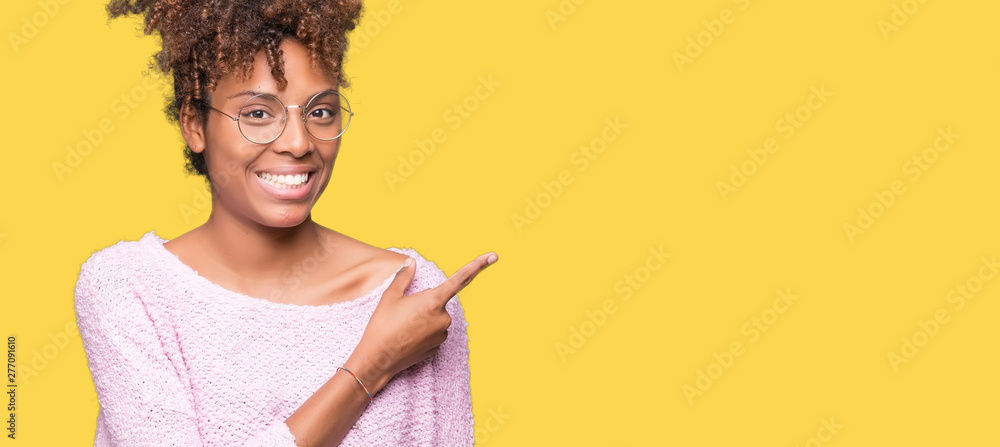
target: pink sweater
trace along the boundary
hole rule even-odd
[[[380,298],[394,275],[359,299],[319,306],[280,303],[233,292],[199,275],[164,247],[164,241],[151,230],[138,241],[123,241],[93,254],[82,266],[75,297],[76,316],[99,401],[95,446],[295,446],[295,441],[284,420],[335,373],[355,348]],[[453,319],[446,340],[435,355],[397,374],[378,394],[343,440],[342,446],[466,446],[474,444],[468,360],[467,324],[457,296],[445,306]],[[447,277],[437,266],[411,249],[389,248],[417,260],[416,274],[405,295],[439,285]]]

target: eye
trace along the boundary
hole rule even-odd
[[[242,116],[249,118],[249,119],[260,120],[271,118],[271,116],[266,110],[262,109],[253,109],[249,110],[245,110]]]
[[[314,119],[329,119],[335,117],[336,113],[333,109],[326,107],[319,107],[311,110],[309,114],[309,118]]]

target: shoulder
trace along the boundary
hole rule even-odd
[[[382,248],[365,243],[335,231],[324,228],[324,240],[335,240],[340,248],[349,247],[358,264],[368,264],[371,272],[379,272],[375,276],[383,278],[396,273],[408,257],[413,258],[416,264],[416,272],[408,290],[410,294],[438,286],[447,279],[447,274],[432,260],[434,255],[428,255],[428,251],[419,251],[409,246],[397,246]]]
[[[414,283],[418,281],[435,283],[430,287],[435,286],[446,279],[444,272],[432,261],[412,247],[394,247],[382,248],[366,243],[330,229],[322,228],[321,240],[330,242],[333,249],[351,253],[350,256],[355,264],[368,264],[373,272],[387,272],[392,273],[398,270],[408,257],[414,258],[417,266]],[[380,278],[386,275],[379,274]]]
[[[145,305],[140,296],[145,289],[149,287],[146,276],[150,262],[150,257],[155,254],[155,244],[163,244],[153,232],[149,232],[137,241],[123,240],[91,254],[82,265],[74,292],[74,307],[78,325],[82,334],[87,333],[87,343],[94,343],[95,338],[111,333],[141,324],[149,319]]]
[[[411,285],[414,289],[419,290],[435,287],[447,279],[447,275],[440,269],[436,263],[413,248],[409,247],[392,247],[388,249],[403,255],[403,260],[407,257],[413,258],[416,263],[416,270],[414,275],[414,279]]]
[[[122,240],[112,245],[94,252],[88,258],[81,266],[80,274],[77,283],[77,289],[84,287],[109,286],[130,281],[146,262],[151,254],[153,246],[151,244],[163,242],[151,230],[138,240]]]

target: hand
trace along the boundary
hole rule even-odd
[[[482,271],[497,260],[496,254],[491,252],[479,256],[437,286],[405,297],[404,292],[411,282],[415,273],[415,261],[409,258],[385,291],[370,320],[360,341],[345,366],[354,371],[373,394],[382,388],[395,374],[436,353],[447,337],[447,329],[451,323],[451,318],[445,307],[450,298],[468,285]]]

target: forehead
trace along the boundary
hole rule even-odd
[[[282,89],[272,74],[265,51],[260,49],[255,56],[252,73],[246,79],[234,74],[219,80],[213,95],[215,100],[225,100],[241,92],[250,91],[273,94],[292,103],[302,104],[320,91],[337,89],[336,74],[329,74],[318,65],[313,63],[308,49],[300,43],[292,39],[284,39],[281,44],[283,68],[286,85]]]

